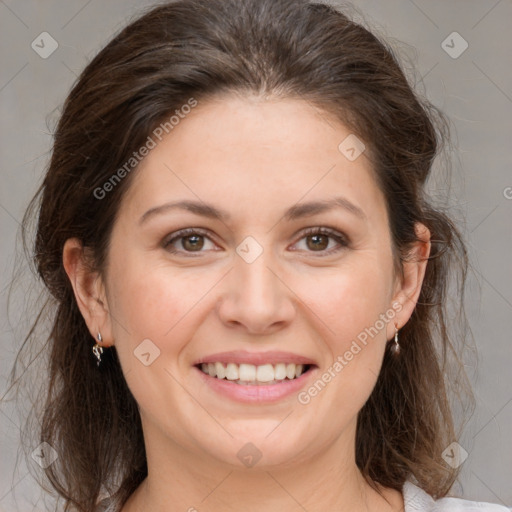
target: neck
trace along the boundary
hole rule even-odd
[[[146,426],[146,451],[148,466],[148,476],[132,495],[121,512],[172,512],[176,511],[201,512],[232,512],[242,510],[249,512],[260,512],[264,502],[266,512],[299,511],[318,512],[327,510],[358,512],[403,510],[403,499],[400,492],[380,487],[376,492],[365,480],[355,462],[354,442],[355,428],[351,436],[342,436],[311,457],[305,456],[291,464],[246,467],[227,464],[176,444],[162,434]],[[351,438],[353,442],[346,442],[347,437]]]

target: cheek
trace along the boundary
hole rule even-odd
[[[121,269],[111,275],[111,285],[114,307],[110,309],[116,348],[127,383],[133,395],[142,408],[150,410],[155,403],[184,399],[179,386],[171,377],[177,362],[197,326],[193,319],[194,309],[202,297],[212,285],[187,276],[178,270],[155,266],[151,268],[145,263],[138,264],[125,258]],[[162,386],[166,391],[162,397]]]
[[[159,347],[162,356],[172,356],[178,354],[185,347],[201,320],[202,308],[209,293],[219,280],[219,274],[207,268],[202,272],[197,269],[177,268],[161,262],[151,265],[147,258],[136,256],[124,259],[122,267],[111,275],[111,286],[114,296],[114,306],[111,311],[114,322],[116,344],[120,351],[134,350],[144,339],[150,339]]]
[[[118,283],[115,287],[117,299],[114,314],[119,316],[118,320],[124,322],[125,326],[131,337],[148,337],[153,336],[158,339],[164,339],[167,335],[171,336],[175,325],[192,309],[194,304],[198,302],[201,295],[197,287],[205,287],[193,279],[187,278],[169,270],[157,269],[141,271],[126,266],[122,276],[118,276]]]
[[[330,339],[338,339],[342,344],[356,336],[364,329],[374,324],[379,319],[379,315],[391,307],[390,300],[392,293],[391,263],[377,261],[369,255],[355,254],[353,258],[338,268],[328,272],[317,272],[313,280],[303,279],[302,284],[302,291],[301,296],[306,304],[315,312],[322,321]]]
[[[386,344],[386,323],[381,320],[381,315],[386,313],[390,307],[392,276],[391,259],[376,258],[374,253],[361,251],[345,261],[343,265],[329,272],[317,273],[314,280],[310,279],[310,287],[306,286],[306,278],[302,282],[302,292],[308,307],[314,312],[309,318],[317,318],[313,329],[322,336],[317,345],[317,353],[323,354],[321,371],[311,385],[299,394],[298,399],[303,408],[299,410],[313,430],[320,427],[334,436],[339,434],[340,429],[353,422],[374,388],[380,369]],[[326,425],[325,417],[330,419]]]
[[[359,254],[349,263],[331,272],[316,276],[314,286],[309,288],[309,294],[304,287],[304,301],[317,316],[316,329],[322,333],[321,350],[328,355],[323,360],[325,367],[329,368],[337,361],[336,368],[331,368],[331,372],[337,376],[331,380],[334,384],[328,386],[332,392],[324,394],[335,402],[346,400],[349,397],[360,397],[363,402],[372,389],[379,371],[386,343],[387,324],[393,321],[395,311],[391,308],[392,286],[392,270],[391,261],[377,260],[369,254]]]

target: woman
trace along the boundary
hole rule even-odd
[[[125,28],[87,65],[66,101],[56,133],[51,163],[35,202],[39,214],[34,256],[38,272],[58,304],[50,337],[50,377],[40,438],[59,454],[45,472],[69,510],[123,512],[143,511],[318,510],[352,511],[508,510],[501,506],[446,498],[459,470],[442,455],[456,441],[444,372],[451,345],[446,322],[446,292],[453,259],[465,277],[465,246],[451,220],[428,203],[424,187],[443,137],[442,117],[413,93],[390,49],[367,30],[330,6],[298,0],[184,0],[158,6]]]

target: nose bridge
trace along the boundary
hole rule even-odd
[[[264,249],[258,244],[259,247],[255,246],[254,242],[243,242],[237,249],[237,254],[233,276],[236,294],[240,300],[248,301],[255,306],[261,305],[262,302],[268,305],[275,300],[276,286],[277,286],[275,274],[269,270],[273,265],[272,251],[268,248]],[[243,251],[249,249],[244,253]]]
[[[237,253],[234,260],[234,266],[231,272],[219,312],[224,322],[242,324],[251,331],[263,331],[274,324],[281,323],[291,320],[294,310],[287,289],[280,280],[275,258],[271,249],[265,248],[249,236],[237,248]]]

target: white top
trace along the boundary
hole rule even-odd
[[[447,497],[435,500],[424,491],[409,481],[406,481],[403,487],[403,493],[405,508],[405,512],[484,512],[512,512],[512,508],[501,505],[483,502],[476,502],[458,498]]]
[[[501,505],[483,502],[476,502],[457,498],[447,497],[435,500],[423,490],[415,485],[411,481],[406,481],[402,490],[405,505],[404,512],[512,512],[512,508]],[[98,505],[95,512],[119,512],[119,504],[108,497]]]

